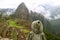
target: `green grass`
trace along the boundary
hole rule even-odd
[[[16,26],[16,21],[10,20],[8,20],[8,25],[11,26]]]
[[[16,24],[17,22],[13,20],[8,20],[9,25],[8,23],[8,25],[11,27],[22,28],[24,28],[24,26],[20,26]]]
[[[26,30],[24,26],[19,26],[16,21],[12,20],[8,20],[9,25],[8,23],[8,25],[11,27],[13,27],[20,28],[24,33],[28,33],[29,31],[27,28]]]
[[[21,30],[25,33],[28,33],[30,31],[27,29],[23,29]]]

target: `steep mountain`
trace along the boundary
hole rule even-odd
[[[15,12],[15,16],[16,14],[17,18],[24,19],[28,19],[29,13],[29,12],[27,8],[24,3],[21,3],[17,8]]]

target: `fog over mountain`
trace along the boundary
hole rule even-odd
[[[44,8],[46,9],[43,11],[49,11],[50,13],[50,18],[55,19],[56,19],[60,18],[60,7],[57,7],[45,4],[46,5],[40,5]],[[46,12],[46,14],[47,14],[47,13]]]
[[[42,5],[38,5],[36,9],[35,7],[35,10],[32,10],[32,11],[43,14],[47,19],[56,19],[60,18],[60,7],[53,6],[46,4]],[[14,11],[16,10],[12,8],[5,8],[7,9],[1,8],[0,7],[0,11],[2,11],[10,13]],[[30,8],[29,11],[31,11]],[[28,7],[27,6],[27,8],[28,8]],[[38,8],[39,8],[39,9],[38,10]]]
[[[0,8],[0,13],[7,13],[9,15],[15,11],[15,9],[13,8]]]

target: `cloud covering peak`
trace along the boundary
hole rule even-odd
[[[60,13],[56,11],[56,7],[60,7],[60,0],[0,0],[0,8],[17,8],[19,4],[21,4],[22,2],[24,2],[29,10],[35,11],[36,12],[42,13],[46,18],[50,18],[50,17],[56,18],[57,17],[57,13]],[[60,9],[59,10],[60,10]],[[57,13],[56,13],[57,12]],[[56,16],[56,17],[55,16]]]

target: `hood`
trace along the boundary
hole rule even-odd
[[[37,31],[43,32],[43,25],[41,21],[39,20],[35,20],[37,21],[33,21],[31,25],[31,28],[33,32],[39,32]]]

